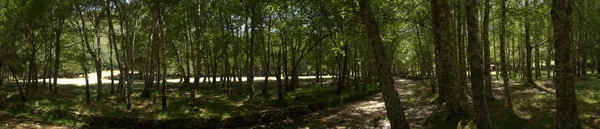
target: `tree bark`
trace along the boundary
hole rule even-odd
[[[485,92],[485,77],[484,71],[489,73],[489,71],[484,70],[483,63],[484,65],[484,61],[482,57],[481,46],[478,36],[478,15],[477,0],[466,0],[466,7],[467,17],[466,15],[468,30],[468,43],[469,63],[471,76],[470,77],[471,81],[472,93],[473,105],[475,112],[475,122],[477,126],[477,129],[491,129],[492,127],[489,116],[486,99]]]
[[[526,77],[527,83],[532,84],[530,85],[535,85],[532,74],[532,52],[533,48],[532,48],[530,32],[531,28],[531,24],[527,15],[526,14],[524,20],[525,32],[525,52],[526,50],[525,57],[525,69],[524,73]],[[529,7],[529,0],[526,0],[525,3],[525,8],[528,9]]]
[[[94,15],[94,22],[92,22],[94,26],[95,33],[97,45],[95,54],[89,54],[93,56],[96,71],[97,85],[97,97],[96,101],[101,101],[102,99],[102,62],[101,45],[100,38],[101,40],[100,33],[100,29],[101,31],[100,24],[100,19],[99,15],[101,14],[96,14],[98,15]],[[88,49],[90,49],[89,53],[91,50],[88,43],[87,45]]]
[[[395,129],[410,129],[409,125],[405,117],[404,110],[403,106],[400,100],[400,96],[394,86],[394,81],[391,74],[391,62],[387,56],[383,42],[380,36],[379,27],[376,20],[371,7],[369,0],[359,0],[360,12],[360,16],[362,20],[366,30],[367,34],[371,41],[371,46],[375,56],[376,62],[378,66],[379,70],[379,87],[382,92],[385,103],[388,118],[390,121],[391,127]]]
[[[27,102],[27,98],[24,93],[23,89],[20,83],[19,84],[19,80],[16,75],[17,75],[17,74],[12,67],[9,66],[9,68],[13,77],[14,78],[16,83],[18,87],[19,92],[19,96],[22,102]]]
[[[77,9],[80,19],[81,24],[80,28],[80,32],[82,40],[81,44],[82,54],[81,52],[82,60],[83,74],[84,74],[86,86],[86,101],[88,105],[91,103],[91,98],[89,88],[88,72],[87,67],[86,48],[87,48],[85,44],[89,44],[88,39],[87,37],[85,19],[82,11],[79,5],[75,5]]]
[[[165,24],[163,14],[163,10],[161,7],[158,11],[158,36],[160,44],[162,44],[161,53],[162,51],[162,58],[166,58],[166,43],[164,40],[164,33],[165,35],[164,24]],[[167,110],[167,102],[166,89],[167,69],[167,62],[168,61],[164,60],[161,62],[163,75],[162,78],[161,97],[161,106],[163,111]]]
[[[115,94],[114,75],[113,54],[113,45],[115,41],[115,37],[114,25],[112,20],[111,4],[110,6],[111,0],[107,0],[106,3],[107,15],[109,31],[108,40],[109,38],[109,57],[110,71],[111,89],[111,95],[113,95]]]
[[[554,43],[556,55],[555,54],[556,66],[556,77],[555,81],[556,87],[556,97],[557,101],[556,105],[557,109],[556,117],[557,129],[581,129],[582,127],[580,123],[577,107],[577,101],[575,92],[574,83],[573,58],[571,58],[573,42],[571,19],[573,2],[572,0],[553,0],[551,13],[554,33]]]
[[[508,65],[506,57],[506,26],[507,22],[506,13],[506,1],[501,1],[501,18],[500,39],[500,52],[501,72],[502,70],[501,75],[503,79],[504,95],[506,101],[507,107],[511,112],[513,112],[513,108],[512,101],[510,93],[509,84]]]
[[[147,71],[148,72],[145,78],[145,82],[144,87],[140,96],[140,97],[145,98],[149,98],[151,94],[151,89],[153,88],[155,71],[154,70],[156,66],[153,64],[156,64],[152,62],[157,59],[155,58],[156,48],[158,45],[156,45],[155,39],[155,35],[156,23],[158,22],[153,21],[150,32],[149,37],[149,49],[148,54]]]
[[[484,8],[484,17],[483,22],[482,39],[484,51],[483,60],[484,58],[484,67],[485,87],[485,98],[488,100],[493,100],[495,99],[492,91],[492,87],[493,85],[491,79],[492,79],[491,72],[490,48],[489,33],[490,12],[491,7],[490,2],[490,0],[485,0],[484,3],[485,7]]]
[[[455,54],[457,49],[455,45],[455,41],[453,38],[453,34],[450,30],[450,23],[451,17],[450,12],[450,8],[447,0],[432,0],[432,12],[433,22],[434,38],[434,42],[436,50],[436,69],[438,82],[440,89],[440,97],[445,99],[445,107],[448,113],[447,121],[457,121],[461,119],[465,112],[459,103],[459,97],[458,97],[460,93],[459,88],[455,79],[457,71],[458,73],[456,58],[457,54]]]

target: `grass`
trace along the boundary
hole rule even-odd
[[[335,92],[336,88],[333,83],[328,84],[321,86],[317,84],[313,86],[312,80],[301,80],[301,85],[295,91],[291,92],[285,93],[283,101],[277,101],[277,89],[275,81],[267,83],[268,90],[268,94],[261,94],[262,85],[262,81],[255,83],[255,87],[257,94],[257,98],[249,99],[245,85],[232,84],[230,93],[219,85],[216,88],[208,85],[203,85],[196,90],[196,99],[193,104],[189,98],[189,92],[180,93],[177,89],[168,89],[167,94],[168,107],[164,112],[161,108],[161,101],[159,96],[154,104],[152,95],[150,98],[143,98],[139,97],[143,89],[143,84],[136,84],[132,87],[134,91],[132,96],[133,110],[127,110],[125,100],[120,96],[110,94],[110,84],[103,84],[103,101],[99,102],[96,101],[96,85],[90,85],[90,91],[92,98],[91,104],[86,104],[85,86],[63,85],[58,85],[59,93],[54,93],[50,92],[40,84],[37,91],[32,90],[29,94],[29,101],[23,104],[30,107],[34,107],[45,110],[60,110],[73,111],[81,113],[93,114],[111,116],[121,116],[145,118],[158,118],[162,119],[177,118],[192,118],[215,117],[227,118],[229,117],[254,113],[266,110],[276,109],[293,105],[314,103],[328,100],[338,96]],[[9,103],[8,105],[0,106],[0,110],[4,110],[10,112],[19,116],[23,116],[47,122],[53,125],[63,125],[70,126],[75,124],[74,118],[52,116],[41,114],[35,114],[19,105],[23,103],[19,98],[17,86],[13,84],[7,84],[0,87],[0,102]],[[342,97],[361,92],[348,87],[342,95]],[[369,91],[378,88],[374,85],[367,85]]]
[[[536,89],[517,80],[511,82],[511,95],[513,99],[514,113],[509,111],[505,104],[505,98],[500,98],[493,101],[488,101],[489,112],[493,128],[498,129],[541,129],[556,128],[555,124],[556,120],[556,99],[554,93],[543,92]],[[578,78],[575,85],[576,93],[578,101],[577,102],[579,116],[581,123],[584,128],[595,129],[600,128],[600,100],[600,75],[596,74]],[[446,122],[442,120],[445,117],[444,112],[433,113],[429,120],[434,125],[429,128],[450,129],[456,129],[458,122]],[[503,96],[501,80],[494,83],[494,87],[501,89],[495,89],[494,94],[497,96]],[[541,84],[550,83],[551,81],[546,79],[536,81],[537,84]],[[462,123],[467,123],[472,120],[473,115],[469,115]],[[472,111],[472,106],[468,108]],[[545,77],[546,73],[541,76]]]

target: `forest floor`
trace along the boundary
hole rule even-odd
[[[509,111],[506,107],[503,95],[503,89],[500,81],[494,81],[494,93],[496,100],[488,101],[490,116],[494,128],[501,129],[536,129],[555,128],[555,105],[554,84],[549,80],[540,80],[535,83],[544,90],[516,81],[511,82],[510,91],[513,98],[514,112]],[[310,113],[305,116],[278,121],[263,125],[254,126],[249,128],[388,128],[389,124],[386,115],[385,106],[380,93],[360,100]],[[403,79],[396,79],[396,87],[401,96],[407,118],[412,128],[427,128],[454,129],[458,126],[456,122],[443,122],[443,111],[435,101],[436,96],[431,94],[431,89],[422,82]],[[600,75],[588,75],[577,80],[576,89],[581,123],[585,129],[600,129],[600,92]],[[52,122],[34,116],[32,120],[28,114],[4,115],[0,111],[0,128],[65,128],[74,126],[59,126],[63,125],[69,125],[70,121],[65,121],[61,124],[60,120]],[[326,89],[315,91],[301,89],[300,92],[291,94],[287,97],[303,95],[293,100],[313,100],[317,98],[328,99],[322,95],[329,95],[332,89]],[[230,111],[213,111],[213,115],[238,115],[248,112],[247,108],[236,114]],[[13,93],[0,93],[0,102],[5,102],[9,98],[16,99],[18,95]],[[158,114],[149,112],[145,117],[181,117],[177,114]],[[468,112],[472,111],[471,102],[467,101],[462,103]],[[35,98],[41,100],[34,103],[43,105],[45,101],[56,101],[49,98],[50,100]],[[105,104],[92,104],[96,106],[110,105],[115,103],[110,101]],[[469,116],[461,123],[471,123]],[[315,88],[309,84],[304,84],[306,88],[321,89]],[[218,108],[223,105],[207,103]],[[239,104],[257,103],[253,101],[243,102]],[[81,104],[83,97],[77,96]],[[278,103],[262,103],[267,105]],[[142,114],[144,110],[140,110],[138,114]],[[133,115],[129,112],[123,115]],[[0,88],[0,92],[7,90]],[[173,95],[179,94],[175,91]],[[123,106],[112,106],[118,108]],[[236,98],[243,101],[243,98]],[[259,86],[256,91],[260,91]],[[17,101],[7,101],[12,103]],[[224,98],[229,97],[225,94]],[[96,112],[105,112],[101,110]],[[67,91],[66,94],[72,93]]]
[[[516,81],[510,83],[511,87],[510,91],[513,98],[514,112],[509,111],[505,104],[505,100],[503,97],[503,90],[501,81],[494,81],[494,86],[493,91],[496,99],[488,102],[489,111],[492,124],[497,129],[540,129],[555,128],[555,106],[556,102],[554,92],[554,87],[552,82],[548,80],[535,81],[544,90]],[[260,125],[251,128],[389,128],[389,123],[387,119],[385,108],[385,104],[380,93],[356,102],[311,113],[301,117],[288,119],[271,123],[266,125]],[[422,81],[413,81],[399,78],[396,82],[396,87],[401,96],[405,111],[406,117],[410,124],[411,128],[457,129],[458,122],[443,122],[443,111],[442,107],[434,102],[436,96],[430,95],[430,88],[423,85]],[[592,75],[579,79],[576,85],[578,102],[578,107],[580,115],[581,123],[585,129],[600,129],[600,86],[600,75]],[[461,103],[466,108],[467,112],[472,111],[471,101]],[[473,125],[471,116],[466,117],[462,125]]]
[[[12,115],[0,116],[0,129],[5,128],[11,128],[21,124],[26,124],[39,123],[37,127],[42,128],[49,128],[48,125],[64,126],[69,127],[77,127],[81,125],[81,122],[77,123],[77,120],[71,119],[61,118],[44,114],[35,113],[30,109],[47,111],[52,110],[61,110],[78,114],[91,114],[107,116],[127,117],[169,119],[172,118],[199,118],[216,117],[225,118],[242,115],[255,113],[267,110],[277,109],[294,105],[302,105],[317,102],[326,101],[339,96],[335,94],[336,88],[335,83],[332,83],[332,79],[324,79],[323,85],[316,84],[314,79],[310,77],[300,77],[300,85],[294,92],[286,92],[284,101],[277,101],[277,85],[273,80],[267,83],[267,94],[262,94],[262,89],[263,81],[255,81],[255,90],[257,94],[254,99],[248,99],[247,90],[245,83],[235,83],[231,84],[231,92],[227,91],[227,87],[222,87],[222,83],[218,82],[213,87],[211,83],[203,83],[196,91],[196,99],[195,103],[191,103],[189,98],[190,93],[186,91],[181,92],[174,86],[179,84],[176,82],[169,82],[167,85],[168,107],[166,111],[162,111],[160,97],[155,101],[153,97],[156,92],[152,89],[152,95],[148,98],[141,98],[140,95],[144,86],[140,79],[134,82],[133,88],[134,92],[132,96],[134,106],[132,110],[127,110],[123,98],[117,91],[115,95],[111,95],[110,85],[109,81],[103,81],[103,102],[96,102],[97,90],[96,84],[90,84],[91,104],[86,104],[85,86],[72,84],[61,84],[59,79],[58,93],[54,93],[50,91],[40,83],[36,92],[32,87],[28,98],[28,102],[24,103],[20,100],[16,84],[10,83],[0,86],[0,110],[8,113]],[[348,96],[363,93],[357,90],[347,90],[341,96]],[[375,90],[378,88],[374,85],[366,85],[368,90]],[[21,120],[21,118],[27,118],[31,120]],[[31,128],[37,128],[32,125]],[[69,83],[69,81],[62,82]]]
[[[332,107],[319,111],[313,112],[301,117],[288,119],[270,123],[266,125],[259,125],[251,128],[389,128],[389,122],[386,117],[385,104],[382,98],[382,94],[380,93],[363,99],[359,101],[353,102],[336,107]],[[402,97],[404,107],[407,119],[411,122],[410,125],[414,128],[423,128],[426,119],[434,110],[436,106],[435,104],[427,104],[426,101],[419,101],[434,98],[425,94],[430,91],[428,88],[422,87],[415,81],[404,79],[397,79],[395,82],[399,93]]]

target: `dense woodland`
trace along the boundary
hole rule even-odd
[[[599,128],[600,74],[600,30],[600,2],[593,0],[2,0],[0,4],[0,96],[0,110],[42,121],[54,125],[83,127],[76,122],[56,122],[53,116],[32,114],[22,110],[22,106],[52,110],[82,111],[91,114],[167,119],[165,118],[200,118],[209,116],[228,117],[223,114],[244,115],[250,112],[282,108],[289,106],[355,95],[369,96],[368,90],[380,91],[385,104],[387,126],[400,129],[441,127],[448,128],[475,126],[480,129],[519,127],[524,128],[551,128],[566,129]],[[423,126],[415,126],[408,109],[425,110],[411,106],[414,98],[402,95],[414,92],[424,95],[428,104],[436,107]],[[547,104],[527,110],[538,110],[551,120],[541,121],[524,116],[525,104],[533,104],[540,93]],[[524,126],[525,124],[503,123],[496,114],[511,114],[517,118],[541,126]],[[418,82],[418,89],[403,90],[404,85],[397,84],[398,77]],[[536,97],[526,97],[519,94],[526,90],[535,90]],[[265,123],[248,123],[242,127],[258,125]],[[217,104],[239,105],[227,108]],[[220,112],[210,114],[212,108]]]

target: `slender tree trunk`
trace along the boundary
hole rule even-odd
[[[360,12],[360,16],[367,32],[368,36],[371,40],[371,44],[379,70],[379,88],[381,89],[385,103],[385,105],[390,123],[392,128],[397,129],[410,129],[409,125],[405,117],[403,106],[400,100],[400,97],[397,91],[394,87],[394,81],[391,75],[391,61],[387,55],[380,36],[379,27],[376,20],[371,7],[369,0],[359,0]]]
[[[580,123],[579,116],[577,109],[577,102],[574,85],[574,79],[575,81],[573,70],[571,66],[573,66],[573,58],[571,58],[573,42],[572,35],[572,8],[574,0],[554,0],[552,3],[552,8],[551,12],[554,35],[554,43],[556,55],[555,54],[556,66],[556,77],[555,81],[556,85],[556,97],[557,101],[556,105],[557,109],[556,117],[557,121],[557,129],[581,129],[582,127]]]
[[[156,46],[158,46],[159,45],[155,45],[155,35],[156,23],[157,22],[153,21],[149,36],[149,42],[148,58],[149,58],[147,64],[148,64],[147,69],[148,74],[146,75],[145,80],[144,89],[143,87],[142,93],[140,96],[140,97],[145,98],[149,98],[151,93],[151,89],[153,88],[154,80],[154,72],[155,74],[154,67],[155,67],[153,61],[155,60],[154,55],[155,52],[156,54]]]
[[[513,112],[513,108],[512,101],[510,94],[509,84],[508,67],[509,67],[507,62],[506,55],[506,26],[507,22],[506,15],[506,1],[502,1],[501,4],[501,18],[500,39],[500,50],[501,72],[503,80],[504,94],[504,96],[506,100],[507,108],[512,112]]]
[[[86,30],[87,32],[86,26],[86,22],[84,17],[83,12],[80,8],[79,5],[76,5],[76,6],[79,16],[81,24],[80,28],[80,32],[82,39],[81,45],[82,53],[81,52],[82,60],[83,74],[85,78],[86,86],[86,101],[88,105],[91,103],[91,98],[89,88],[89,84],[87,64],[87,58],[86,56],[87,48],[85,44],[86,44],[90,43],[88,41]]]
[[[159,24],[158,28],[159,34],[158,32],[160,44],[162,44],[161,53],[162,51],[162,57],[165,58],[166,56],[166,43],[164,37],[165,32],[164,27],[163,13],[163,9],[159,9],[158,14],[158,24]],[[161,106],[163,111],[167,110],[167,102],[166,89],[167,69],[167,60],[163,60],[162,63],[162,70],[163,74],[162,79],[161,98]]]
[[[468,78],[468,71],[466,62],[465,49],[466,49],[465,42],[465,26],[464,11],[463,13],[464,8],[459,3],[459,8],[458,10],[454,10],[456,16],[455,16],[457,21],[450,21],[456,23],[456,42],[458,49],[454,49],[454,54],[455,52],[458,57],[456,58],[458,67],[456,68],[457,72],[456,72],[458,79],[456,80],[458,83],[457,88],[459,94],[458,98],[459,102],[461,100],[467,100],[466,90],[468,85],[467,86]]]
[[[526,77],[528,83],[535,85],[532,74],[532,51],[533,50],[530,38],[530,28],[531,24],[527,15],[525,15],[524,23],[525,29],[525,47],[526,51],[525,56],[525,69],[524,73]],[[529,0],[526,0],[525,3],[525,8],[528,8],[529,6]]]
[[[486,99],[485,92],[485,79],[486,77],[484,71],[490,73],[483,67],[484,61],[482,55],[481,48],[481,44],[478,38],[478,15],[477,0],[466,0],[466,7],[467,17],[466,15],[468,30],[468,43],[469,63],[471,76],[470,77],[471,81],[472,93],[473,105],[475,112],[475,121],[478,129],[491,129],[492,127],[488,112]]]
[[[490,12],[491,7],[490,2],[490,0],[485,0],[484,3],[485,7],[484,8],[484,13],[482,39],[484,51],[483,60],[484,58],[484,67],[485,87],[485,98],[488,100],[493,100],[495,99],[492,91],[492,87],[493,85],[491,79],[492,79],[491,72],[490,48],[489,33]]]
[[[95,18],[95,21],[96,19],[94,27],[95,31],[97,45],[96,48],[96,53],[94,57],[94,62],[96,70],[97,86],[97,97],[96,101],[101,101],[102,99],[102,62],[101,45],[100,38],[101,40],[100,33],[100,19],[97,15]]]
[[[24,93],[22,86],[19,82],[19,80],[16,75],[17,75],[17,74],[12,67],[9,66],[9,68],[14,79],[18,87],[19,92],[19,96],[22,102],[27,102],[27,98],[25,94]]]
[[[108,39],[109,41],[109,55],[110,71],[111,89],[111,95],[114,95],[115,93],[114,77],[113,52],[113,45],[115,41],[116,35],[115,37],[114,25],[112,20],[111,4],[110,6],[111,0],[107,0],[106,3],[107,15],[109,31]]]
[[[535,56],[535,65],[536,63],[535,72],[536,70],[535,74],[535,78],[538,79],[541,77],[541,61],[540,57],[541,59],[540,51],[540,47],[539,45],[535,47],[535,52],[534,50]]]

